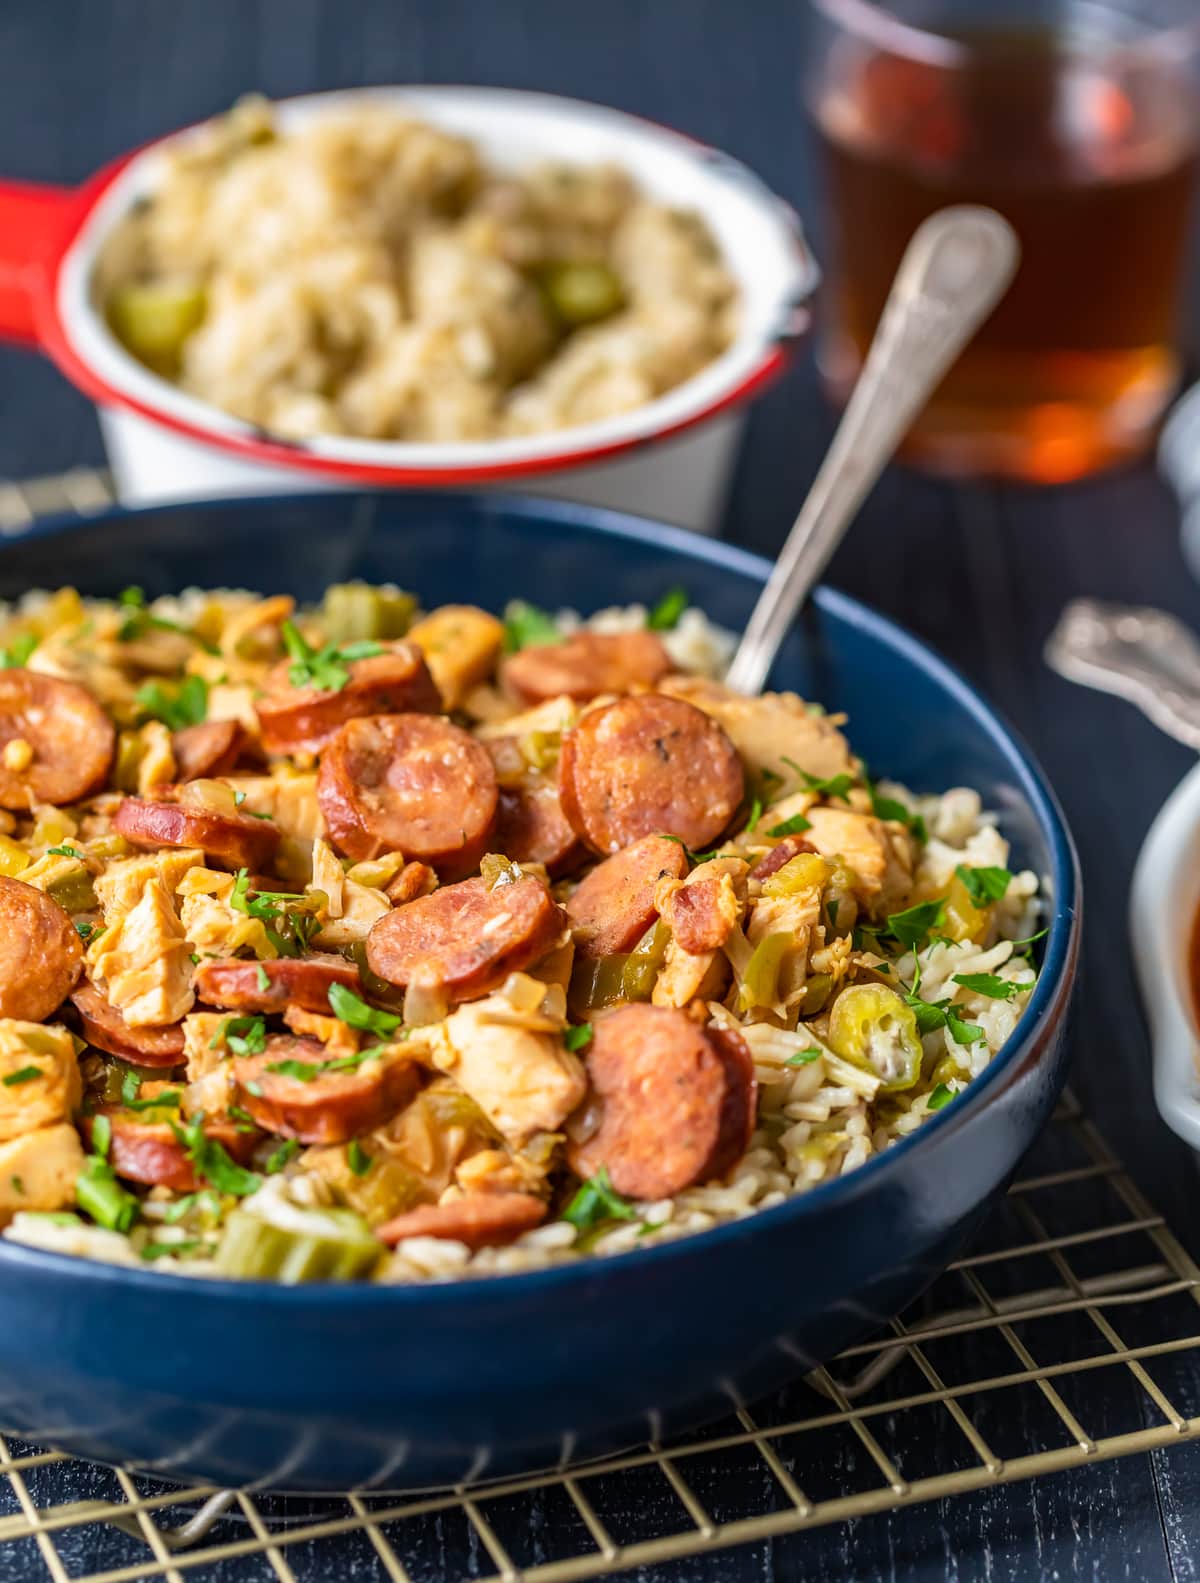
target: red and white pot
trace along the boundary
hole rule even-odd
[[[121,499],[130,505],[228,494],[355,486],[456,488],[493,485],[620,508],[713,532],[723,506],[748,401],[782,370],[807,324],[818,273],[794,213],[742,165],[702,144],[622,112],[554,96],[506,90],[438,86],[360,90],[285,100],[277,109],[284,128],[364,98],[390,105],[471,138],[494,168],[522,168],[550,155],[575,163],[611,161],[625,168],[650,196],[703,214],[741,287],[743,303],[738,337],[722,356],[678,388],[628,414],[557,433],[477,442],[418,444],[326,436],[302,442],[280,440],[172,386],[130,356],[111,333],[92,296],[93,264],[106,238],[132,205],[156,188],[164,147],[196,134],[192,127],[116,161],[78,189],[0,182],[0,336],[39,345],[96,404]]]

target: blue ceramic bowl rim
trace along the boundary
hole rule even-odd
[[[966,1110],[984,1104],[1004,1073],[1026,1055],[1044,1015],[1056,1005],[1065,1014],[1064,975],[1072,965],[1080,927],[1082,883],[1075,845],[1060,804],[1029,746],[958,668],[896,622],[847,594],[820,584],[811,597],[820,609],[848,627],[881,635],[908,662],[925,670],[973,717],[985,734],[1015,759],[1020,785],[1049,841],[1054,907],[1038,982],[1016,1032],[972,1083],[921,1127],[852,1171],[771,1208],[668,1242],[607,1257],[591,1257],[535,1270],[412,1284],[322,1284],[287,1286],[269,1282],[178,1276],[0,1240],[0,1266],[31,1272],[42,1269],[103,1285],[131,1283],[145,1291],[163,1293],[173,1288],[198,1298],[310,1308],[407,1304],[417,1308],[460,1296],[464,1302],[482,1301],[498,1279],[513,1296],[533,1296],[565,1282],[603,1278],[604,1273],[639,1269],[652,1260],[661,1265],[723,1241],[752,1235],[756,1223],[793,1220],[797,1227],[827,1207],[860,1194],[897,1172],[901,1160],[935,1133],[954,1125]],[[609,509],[512,494],[404,490],[404,500],[423,499],[485,516],[515,514],[605,537],[647,542],[764,583],[772,564],[765,556],[653,520]],[[150,517],[172,510],[252,511],[319,501],[348,508],[364,499],[395,503],[394,492],[365,490],[226,497],[135,508],[116,507],[81,518],[52,517],[33,524],[10,543],[83,533],[109,522]]]

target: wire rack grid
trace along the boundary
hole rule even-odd
[[[969,1253],[951,1267],[913,1309],[788,1390],[690,1436],[550,1473],[433,1493],[305,1499],[167,1485],[131,1471],[91,1466],[8,1437],[0,1438],[0,1578],[47,1576],[57,1583],[130,1583],[136,1579],[233,1583],[318,1583],[335,1576],[361,1583],[428,1583],[452,1577],[479,1583],[567,1583],[805,1530],[1180,1442],[1200,1432],[1200,1271],[1069,1094]],[[16,534],[39,512],[101,509],[111,494],[105,475],[76,473],[69,479],[0,487],[0,534]],[[1101,1371],[1116,1371],[1106,1390],[1095,1389]]]

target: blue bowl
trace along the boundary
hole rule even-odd
[[[849,714],[853,743],[875,769],[923,790],[970,784],[1000,813],[1017,862],[1047,876],[1054,907],[1040,981],[1019,1031],[981,1077],[921,1130],[853,1173],[778,1207],[675,1243],[531,1274],[419,1287],[277,1286],[187,1279],[0,1244],[0,1422],[19,1433],[101,1461],[133,1464],[164,1476],[287,1489],[416,1488],[553,1465],[685,1429],[781,1385],[890,1319],[953,1258],[1046,1120],[1065,1079],[1064,1033],[1078,950],[1080,885],[1073,845],[1057,804],[1033,758],[962,677],[905,632],[842,594],[821,589],[782,650],[772,680]],[[327,584],[356,574],[417,589],[428,604],[469,600],[497,610],[511,596],[584,609],[654,597],[678,583],[723,626],[740,629],[769,569],[762,558],[656,524],[583,508],[490,496],[378,494],[215,502],[110,514],[79,524],[46,523],[0,551],[0,597],[70,581],[89,594],[110,594],[135,581],[153,595],[192,585],[243,585],[315,599]]]

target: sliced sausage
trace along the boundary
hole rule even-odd
[[[674,938],[683,951],[696,956],[719,950],[729,938],[737,918],[722,905],[722,898],[729,895],[728,888],[722,886],[721,877],[706,877],[692,880],[677,891],[671,900],[668,919]]]
[[[750,877],[760,881],[777,872],[795,856],[805,853],[816,853],[816,847],[799,835],[791,835],[785,837],[773,848],[762,856],[750,871]]]
[[[681,844],[663,836],[649,835],[593,867],[564,905],[575,934],[576,954],[581,959],[594,959],[631,950],[657,917],[654,899],[655,887],[662,878],[683,879],[687,871],[687,857]]]
[[[171,1123],[150,1121],[117,1107],[102,1107],[98,1113],[108,1117],[112,1129],[108,1159],[118,1177],[138,1183],[163,1186],[180,1193],[194,1192],[205,1184],[197,1174],[186,1145],[176,1135]],[[240,1131],[233,1123],[213,1120],[204,1124],[205,1137],[221,1145],[233,1159],[244,1165],[248,1160],[261,1136],[251,1131]],[[94,1117],[85,1117],[81,1123],[90,1142]]]
[[[186,727],[172,734],[172,750],[176,765],[176,778],[181,782],[198,779],[219,777],[232,773],[250,743],[249,735],[240,722],[231,720],[211,720]]]
[[[730,740],[716,722],[688,703],[654,693],[624,698],[587,712],[564,738],[559,767],[559,794],[566,818],[588,846],[599,853],[613,853],[650,833],[675,835],[694,849],[714,841],[729,823],[742,798],[744,781],[741,764]]]
[[[564,816],[556,786],[549,782],[500,790],[495,841],[497,848],[516,862],[544,865],[553,878],[579,867],[587,853]]]
[[[605,634],[583,629],[561,643],[526,647],[502,663],[501,678],[507,688],[529,704],[564,695],[583,702],[607,693],[624,693],[636,686],[651,687],[672,670],[672,663],[659,637],[645,629],[617,634]]]
[[[195,804],[125,797],[113,820],[113,828],[134,846],[149,848],[170,847],[201,849],[216,866],[232,870],[265,868],[273,857],[280,840],[280,830],[272,821],[257,819],[241,813],[223,813]]]
[[[193,983],[198,997],[212,1006],[240,1011],[276,1013],[295,1005],[307,1011],[330,1015],[329,990],[336,983],[359,994],[363,985],[356,965],[333,953],[319,953],[307,956],[260,962],[234,958],[205,961],[198,965]]]
[[[0,670],[0,808],[27,811],[34,802],[64,805],[77,801],[104,785],[115,749],[115,726],[93,695],[79,684],[17,668]],[[2,751],[9,743],[24,741],[33,752],[25,768],[9,768]]]
[[[566,919],[540,879],[525,874],[519,880],[490,889],[481,877],[447,886],[392,911],[374,923],[367,940],[367,965],[378,977],[402,987],[413,985],[436,988],[453,1000],[476,998],[499,986],[510,972],[521,970],[545,955],[561,935]]]
[[[172,1067],[184,1061],[185,1049],[182,1023],[162,1026],[131,1027],[117,1008],[111,1005],[102,992],[89,982],[83,980],[69,997],[77,1013],[84,1038],[95,1047],[144,1067]]]
[[[83,956],[82,944],[68,914],[57,902],[35,887],[15,879],[0,876],[0,1017],[36,1022],[43,1021],[59,1007],[80,976]]]
[[[497,784],[491,757],[469,733],[444,718],[419,713],[369,716],[348,721],[328,744],[322,756],[317,783],[318,800],[332,841],[339,851],[358,862],[388,851],[402,851],[408,858],[429,863],[445,876],[459,877],[476,869],[497,821]]]
[[[545,1217],[547,1204],[534,1196],[520,1193],[475,1193],[452,1202],[422,1206],[402,1214],[375,1229],[375,1236],[392,1247],[405,1238],[422,1236],[461,1242],[474,1251],[483,1247],[505,1245],[539,1224]]]
[[[744,1155],[755,1123],[757,1088],[751,1055],[739,1035],[707,1030],[677,1009],[630,1003],[596,1020],[586,1059],[592,1092],[580,1117],[582,1139],[568,1141],[567,1162],[580,1177],[589,1178],[605,1166],[615,1190],[631,1198],[653,1201],[723,1176]]]
[[[310,1144],[337,1144],[380,1126],[415,1095],[420,1081],[416,1064],[393,1056],[369,1059],[358,1065],[330,1066],[338,1060],[314,1039],[272,1034],[263,1053],[234,1059],[233,1074],[241,1105],[262,1129]],[[314,1071],[308,1079],[277,1068],[294,1063]]]
[[[268,672],[264,682],[264,695],[256,704],[263,746],[269,754],[317,753],[348,719],[379,714],[418,712],[436,714],[442,707],[442,700],[421,652],[413,643],[398,641],[387,644],[385,653],[346,663],[350,678],[343,688],[336,690],[292,686],[289,677],[291,661],[282,661]]]

